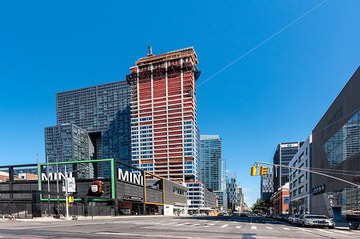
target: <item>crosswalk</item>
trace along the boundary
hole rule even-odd
[[[145,222],[143,221],[119,221],[115,223],[119,223],[141,225],[147,228],[155,227],[163,227],[182,228],[186,227],[195,229],[202,228],[212,229],[235,230],[253,230],[251,231],[260,230],[282,230],[285,232],[295,231],[312,232],[316,232],[324,235],[337,234],[335,233],[346,235],[356,235],[360,236],[360,233],[355,231],[337,230],[332,230],[324,228],[310,228],[294,227],[290,227],[284,224],[280,224],[276,225],[269,223],[243,223],[239,222],[219,221],[212,221],[210,222],[206,220],[197,220],[196,223],[192,221],[187,221],[179,219],[173,219],[166,222],[161,223],[156,223],[149,221]]]

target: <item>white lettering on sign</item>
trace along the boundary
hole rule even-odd
[[[124,171],[120,168],[118,168],[118,180],[124,181],[132,183],[139,185],[143,185],[143,176],[141,174],[137,174],[132,172],[126,171]]]
[[[66,178],[73,178],[73,176],[72,172],[67,172],[65,176],[65,173],[60,172],[58,173],[49,173],[49,175],[45,174],[47,173],[42,173],[41,175],[42,181],[46,181],[51,180],[49,181],[58,180],[64,180]]]

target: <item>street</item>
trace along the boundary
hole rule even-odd
[[[193,239],[208,238],[239,238],[250,239],[273,238],[344,238],[360,238],[360,232],[356,231],[321,228],[308,228],[298,227],[276,221],[272,219],[261,217],[160,217],[162,216],[150,217],[120,217],[104,219],[66,221],[62,220],[39,221],[35,220],[19,221],[0,221],[0,238],[18,238],[27,239],[56,238],[174,238],[178,239],[183,238]]]

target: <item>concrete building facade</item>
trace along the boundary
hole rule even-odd
[[[312,185],[311,212],[332,216],[337,222],[353,216],[345,213],[350,213],[358,210],[358,206],[360,191],[354,187],[360,183],[358,173],[360,170],[360,81],[360,68],[358,68],[312,131],[313,138],[312,155],[313,160],[312,168],[332,176],[340,178],[351,183],[343,182],[335,179],[314,174],[311,179]]]
[[[278,145],[273,158],[273,163],[275,164],[284,165],[288,166],[290,161],[297,152],[301,146],[302,142],[285,142],[287,143],[282,143],[278,144]],[[274,190],[275,191],[286,183],[289,182],[289,170],[288,168],[280,167],[274,167],[273,170],[273,176],[274,184],[273,182]]]
[[[312,175],[310,172],[297,169],[298,168],[303,169],[307,169],[311,168],[312,156],[312,137],[311,134],[294,156],[288,165],[296,168],[290,168],[289,184],[290,202],[290,212],[294,214],[301,214],[310,213],[310,200],[312,188],[311,185],[311,179]]]
[[[169,179],[182,182],[199,180],[199,167],[198,163],[199,139],[197,124],[195,83],[199,75],[196,65],[198,64],[197,56],[193,48],[188,48],[154,56],[150,48],[147,56],[136,61],[136,65],[131,68],[131,74],[127,75],[127,80],[131,87],[131,143],[133,164],[140,168],[147,170]]]

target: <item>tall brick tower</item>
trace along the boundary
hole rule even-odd
[[[195,83],[200,74],[196,66],[198,62],[197,56],[193,48],[189,48],[178,50],[155,56],[149,46],[149,51],[146,57],[141,58],[137,61],[135,66],[130,68],[131,72],[127,77],[127,81],[131,86],[132,90],[131,103],[131,129],[132,159],[135,166],[172,180],[177,181],[197,181],[199,174],[198,158],[199,140],[199,136],[196,117],[196,104]]]

